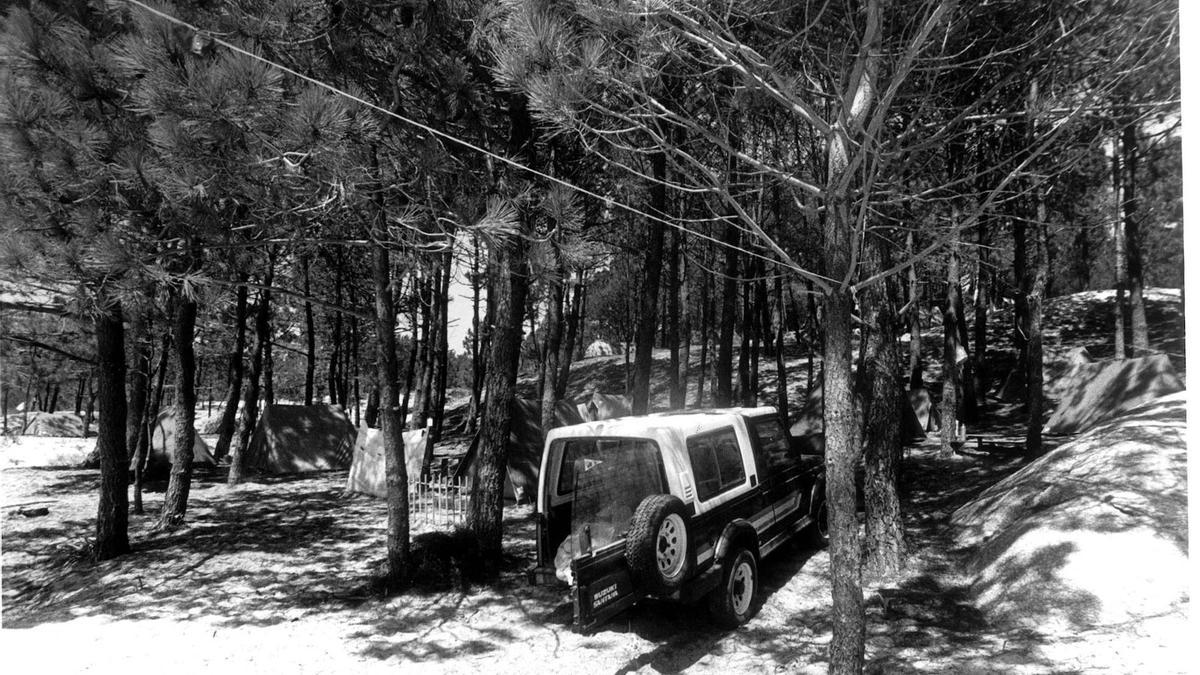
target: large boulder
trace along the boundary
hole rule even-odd
[[[1076,634],[1098,628],[1160,616],[1186,607],[1188,591],[1186,399],[1178,393],[1154,401],[1122,417],[1099,426],[1005,478],[956,511],[951,519],[959,546],[974,551],[968,567],[976,605],[994,619],[1046,631]]]

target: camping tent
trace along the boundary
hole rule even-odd
[[[609,356],[614,355],[615,351],[611,344],[603,340],[597,339],[589,344],[586,348],[584,354],[585,358],[590,358],[602,356]]]
[[[69,437],[78,438],[83,437],[83,420],[79,415],[69,412],[50,413],[46,412],[35,412],[31,416],[23,432],[25,435],[47,437]]]
[[[170,409],[159,413],[155,419],[150,438],[148,455],[146,463],[146,472],[151,474],[164,471],[173,464],[176,426],[174,414]],[[209,447],[199,434],[194,434],[192,465],[215,465],[216,462]],[[136,457],[130,457],[130,469],[134,470]]]
[[[823,386],[819,383],[810,392],[800,413],[790,427],[789,432],[792,437],[798,439],[807,446],[806,451],[822,453],[825,447],[823,415],[824,411]],[[924,439],[927,435],[912,405],[908,405],[909,398],[903,394],[898,408],[902,417],[902,443],[908,443]],[[861,406],[855,405],[854,413],[857,423],[861,424]]]
[[[1072,393],[1086,382],[1104,367],[1104,363],[1096,363],[1084,347],[1078,347],[1069,353],[1065,368],[1055,375],[1048,376],[1044,388],[1045,397],[1057,400],[1061,400]]]
[[[909,390],[907,395],[910,406],[916,418],[915,427],[920,430],[922,438],[928,432],[939,431],[941,425],[940,412],[933,402],[930,392],[925,387],[917,387]]]
[[[267,406],[259,420],[250,443],[245,461],[247,468],[271,474],[282,474],[348,468],[351,464],[356,434],[355,428],[341,408],[333,405],[288,405],[277,404]]]
[[[347,479],[346,490],[378,497],[386,497],[385,459],[384,455],[381,430],[368,427],[364,424],[358,428],[354,449],[353,459]],[[428,427],[404,432],[403,436],[406,473],[410,482],[419,479],[428,433]]]
[[[532,499],[536,493],[544,439],[541,423],[541,401],[526,399],[516,399],[512,407],[505,486],[505,498],[520,502],[525,499]],[[583,422],[574,406],[564,400],[556,405],[554,418],[556,427],[577,424]],[[471,446],[460,465],[458,475],[466,473],[473,482],[477,476],[478,441]]]
[[[1141,358],[1081,364],[1071,376],[1069,391],[1064,392],[1060,405],[1045,425],[1044,432],[1048,434],[1070,434],[1081,433],[1100,423],[1119,416],[1123,413],[1162,396],[1180,391],[1184,388],[1183,384],[1167,356],[1162,354]]]

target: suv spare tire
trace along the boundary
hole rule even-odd
[[[657,594],[668,594],[678,589],[690,573],[694,563],[692,553],[687,511],[680,498],[667,494],[650,495],[642,500],[634,513],[626,540],[626,557],[634,580],[645,592]]]

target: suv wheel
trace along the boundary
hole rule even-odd
[[[735,627],[743,624],[751,618],[757,608],[756,599],[759,582],[755,556],[748,549],[740,548],[726,559],[727,563],[722,572],[722,580],[720,586],[711,593],[710,600],[710,610],[718,623],[727,627]]]
[[[809,527],[809,538],[812,544],[818,548],[822,548],[827,546],[829,542],[829,532],[827,503],[823,498],[817,508],[815,514],[815,522]]]
[[[671,495],[661,494],[646,497],[639,505],[634,514],[626,541],[626,557],[635,580],[650,593],[669,593],[679,588],[691,570],[692,560],[686,510],[681,500]]]

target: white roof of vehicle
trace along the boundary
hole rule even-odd
[[[689,436],[730,426],[739,417],[769,417],[778,414],[773,406],[750,408],[733,408],[657,413],[641,416],[631,416],[590,422],[552,429],[547,436],[547,442],[562,438],[594,437],[599,436],[659,439],[665,437],[685,438]]]

